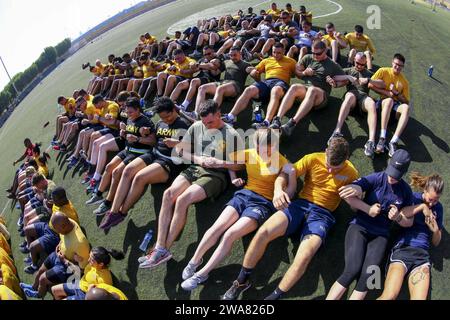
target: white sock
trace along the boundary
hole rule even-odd
[[[184,110],[186,110],[189,106],[190,105],[190,101],[186,100],[183,100],[185,101],[181,104],[181,108]]]
[[[95,173],[93,177],[94,180],[99,181],[101,178],[102,177],[101,174],[100,174],[96,172]]]
[[[390,142],[393,143],[397,143],[399,141],[399,137],[395,135],[394,135]]]
[[[380,138],[384,138],[385,139],[387,134],[387,130],[383,129],[381,129]]]
[[[158,244],[155,246],[155,248],[156,250],[161,251],[168,251],[166,249]]]

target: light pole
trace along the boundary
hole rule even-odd
[[[0,60],[10,81],[10,82],[16,93],[16,95],[19,95],[19,93],[13,82],[7,69],[4,63],[2,58],[1,57],[0,55]]]

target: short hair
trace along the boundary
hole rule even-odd
[[[282,48],[284,51],[285,48],[283,44],[279,42],[275,43],[275,45],[274,43],[273,48]]]
[[[363,33],[363,26],[359,25],[355,25],[355,26],[354,28],[355,32],[359,33]]]
[[[60,104],[61,104],[63,100],[65,100],[67,99],[63,96],[59,96],[57,99],[57,103]]]
[[[131,57],[129,53],[125,53],[122,57],[122,59],[130,59]]]
[[[113,60],[115,57],[115,55],[114,54],[110,54],[109,56],[108,54],[108,59],[112,58]]]
[[[316,49],[325,50],[326,48],[326,44],[322,41],[318,39],[314,40],[314,41],[312,45],[312,47]]]
[[[78,92],[80,96],[84,96],[88,94],[86,90],[84,89],[80,89],[79,92]]]
[[[300,10],[301,12],[305,11],[306,13],[306,7],[303,5],[300,6]]]
[[[270,5],[274,6],[272,5],[276,5],[278,4],[274,2]]]
[[[175,34],[181,34],[183,32],[179,31],[175,31]]]
[[[181,49],[177,49],[173,51],[173,56],[183,54],[184,56],[184,51]]]
[[[170,98],[166,97],[160,97],[156,102],[154,107],[154,111],[159,114],[159,113],[166,112],[170,112],[174,111],[176,107],[175,104]]]
[[[209,99],[207,100],[201,104],[200,109],[199,115],[203,118],[209,115],[210,114],[215,114],[219,111],[219,107],[217,103],[213,100],[211,99]]]
[[[127,91],[123,91],[119,93],[116,99],[117,102],[123,102],[127,101],[128,98],[130,98],[130,92]]]
[[[230,50],[230,53],[232,51],[236,51],[240,53],[241,48],[237,46],[233,46]]]
[[[250,7],[246,10],[249,12],[253,12],[253,7]]]
[[[51,194],[51,198],[54,200],[68,201],[67,196],[66,190],[62,187],[56,187],[52,192]]]
[[[406,61],[405,57],[401,54],[399,53],[397,53],[395,54],[393,59],[397,59],[404,63],[406,62]]]
[[[307,25],[312,26],[312,23],[311,22],[307,20],[303,20],[302,23],[302,24],[306,24]]]
[[[139,99],[134,97],[127,98],[125,106],[128,108],[131,108],[129,107],[136,109],[141,109],[141,107]]]
[[[39,173],[36,173],[32,178],[32,185],[34,186],[36,185],[42,181],[43,181],[47,178],[43,177],[45,176]]]
[[[291,3],[287,3],[286,6],[287,7],[292,7]]]
[[[327,149],[326,152],[328,163],[332,166],[338,166],[344,163],[349,157],[349,145],[347,141],[342,137],[337,137],[331,139]]]
[[[334,24],[332,22],[328,22],[325,26],[327,28],[334,28]]]
[[[104,99],[102,95],[99,94],[97,95],[93,98],[92,103],[95,105],[99,103],[100,102],[104,101]]]

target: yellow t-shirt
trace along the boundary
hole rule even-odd
[[[261,61],[256,67],[257,71],[261,73],[265,73],[265,78],[267,79],[276,78],[284,81],[288,84],[290,84],[291,79],[295,73],[296,63],[294,59],[284,56],[278,62],[274,57],[270,57]]]
[[[248,180],[245,188],[262,196],[271,201],[273,200],[274,190],[274,185],[279,173],[284,165],[288,163],[288,160],[279,153],[272,155],[271,159],[275,160],[271,163],[265,162],[257,152],[256,149],[248,149],[246,150],[238,151],[230,155],[230,158],[234,161],[241,163],[245,160],[246,169]]]
[[[279,9],[277,9],[275,10],[270,9],[266,11],[267,15],[271,15],[274,22],[278,20],[281,14],[281,10]]]
[[[354,49],[358,51],[359,52],[364,52],[368,50],[370,51],[373,56],[376,52],[373,43],[370,38],[366,35],[363,34],[361,38],[357,38],[356,36],[356,32],[351,32],[353,33],[348,33],[345,37],[346,42],[350,45],[350,49]]]
[[[76,106],[76,102],[74,98],[70,97],[71,98],[66,98],[67,102],[63,105],[62,105],[67,113],[71,113],[71,114],[75,112]]]
[[[90,285],[95,284],[95,285],[103,283],[110,285],[114,284],[113,283],[111,273],[109,269],[97,269],[93,267],[93,266],[89,264],[84,271],[84,275],[80,281],[79,285],[80,289],[84,292],[88,291]]]
[[[143,42],[147,45],[150,45],[156,42],[157,40],[158,39],[154,36],[151,36],[151,37],[147,39],[146,37],[146,40]]]
[[[180,76],[187,78],[191,78],[194,76],[191,74],[183,74],[179,71],[190,69],[191,65],[196,63],[196,60],[192,59],[193,58],[186,57],[186,59],[181,63],[174,62],[174,66],[178,67],[177,68],[176,72],[173,75]]]
[[[15,293],[23,298],[23,292],[19,284],[20,283],[18,279],[11,268],[8,265],[4,264],[1,267],[3,282],[4,285],[10,289]]]
[[[22,300],[22,298],[9,288],[4,285],[0,285],[0,300],[5,300],[3,301],[12,300]]]
[[[76,254],[84,260],[78,265],[83,269],[87,266],[89,258],[90,250],[90,245],[86,237],[78,224],[74,220],[70,219],[74,226],[73,230],[68,234],[64,235],[60,234],[60,245],[61,253],[68,259],[75,263],[74,256]]]
[[[3,234],[1,232],[0,234],[0,248],[2,248],[7,254],[11,256],[12,254],[11,248],[7,240]]]
[[[48,166],[39,160],[39,157],[34,157],[34,159],[36,162],[38,166],[38,173],[43,175],[47,178],[49,174]]]
[[[2,248],[0,248],[0,266],[4,264],[8,266],[13,272],[15,274],[17,274],[17,270],[15,266],[14,262],[9,254]]]
[[[102,64],[99,66],[95,66],[94,70],[93,71],[94,75],[98,76],[98,77],[102,75],[105,70],[106,66],[107,65]]]
[[[331,48],[331,43],[333,40],[337,40],[337,38],[333,35],[329,36],[331,35],[326,34],[322,36],[322,41],[323,39],[326,43],[327,47]],[[342,38],[342,37],[343,36],[339,37]],[[341,47],[340,44],[339,47]],[[345,38],[344,39],[345,41]]]
[[[315,204],[325,208],[332,212],[339,206],[341,200],[338,189],[349,184],[356,180],[359,176],[358,172],[350,161],[347,160],[343,168],[337,172],[329,173],[326,164],[326,158],[325,153],[312,153],[314,154],[307,155],[297,162],[294,166],[297,176],[304,176],[304,183],[303,188],[299,194],[299,198],[305,199]]]
[[[73,220],[77,223],[79,224],[79,218],[76,210],[71,202],[69,200],[69,203],[61,207],[59,207],[54,204],[52,207],[52,214],[53,214],[59,211],[60,212],[67,216],[69,218]],[[54,230],[51,221],[49,223],[49,227],[53,230]]]
[[[91,102],[87,102],[85,111],[84,112],[85,115],[89,117],[89,116],[93,116],[98,113],[97,112],[95,107]]]
[[[110,293],[114,293],[119,296],[120,300],[128,300],[128,299],[124,293],[120,290],[111,285],[105,284],[106,283],[102,283],[95,285],[95,287],[106,290],[106,291]]]
[[[159,64],[159,63],[153,60],[150,60],[148,63],[143,65],[142,70],[143,68],[144,78],[156,77],[155,76],[157,75],[157,71],[156,68]]]
[[[230,34],[232,30],[227,30],[229,31],[222,30],[224,31],[220,31],[216,33],[223,38],[227,38]]]
[[[118,118],[119,110],[120,108],[118,104],[112,101],[107,101],[108,105],[104,108],[101,111],[100,116],[105,118],[106,114],[110,114],[112,117],[112,118],[116,119]],[[112,129],[117,129],[119,128],[118,125],[105,125],[108,127]]]
[[[410,100],[409,83],[401,72],[399,75],[395,75],[392,68],[388,67],[384,67],[379,69],[372,77],[373,80],[382,80],[386,83],[385,90],[390,90],[390,85],[393,84],[395,90],[402,94],[409,102]],[[398,101],[398,98],[394,96],[394,100]],[[382,99],[387,98],[386,96],[382,96]]]

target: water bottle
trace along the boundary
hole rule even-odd
[[[432,77],[433,73],[434,67],[435,66],[431,65],[428,70],[428,76],[431,77]]]
[[[254,109],[254,122],[257,123],[261,123],[263,120],[262,114],[262,110],[260,105],[257,105]]]
[[[139,249],[145,253],[147,252],[147,249],[150,242],[152,238],[153,234],[153,230],[149,230],[145,235],[145,236],[140,246],[139,245]]]

